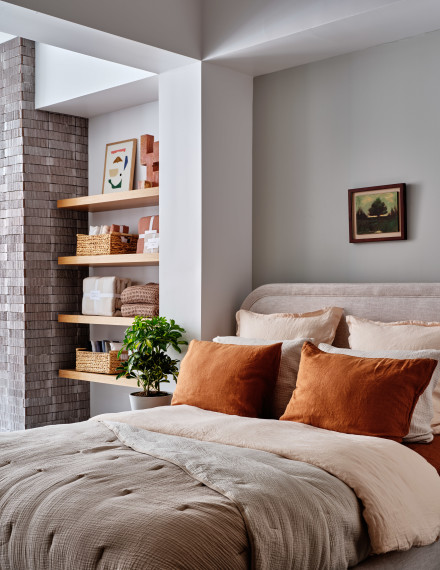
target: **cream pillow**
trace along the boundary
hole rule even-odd
[[[403,438],[403,442],[410,443],[424,442],[427,443],[433,440],[433,429],[431,423],[433,420],[433,392],[435,387],[439,385],[440,373],[440,364],[437,364],[430,382],[425,390],[419,398],[414,410],[410,425],[410,430],[407,436]],[[365,351],[337,348],[327,344],[320,344],[319,349],[324,352],[335,354],[342,354],[356,357],[369,358],[387,358],[403,360],[424,358],[429,359],[440,360],[440,350],[379,350]],[[362,378],[359,379],[361,389]]]
[[[321,342],[332,343],[334,339],[339,322],[343,313],[343,308],[329,307],[317,311],[299,314],[282,313],[262,314],[240,309],[236,314],[237,322],[237,336],[246,338],[261,339],[276,341],[291,340],[308,338],[317,344]]]
[[[424,350],[429,349],[440,350],[440,322],[409,321],[389,322],[380,322],[347,315],[346,320],[349,331],[349,342],[350,348],[357,350]]]
[[[291,398],[293,391],[296,386],[296,382],[303,343],[311,339],[304,338],[290,341],[284,341],[282,344],[280,366],[276,383],[273,392],[271,400],[266,408],[267,414],[269,418],[279,419],[284,412]],[[273,344],[273,341],[260,339],[252,339],[233,336],[217,337],[212,340],[215,342],[224,344],[245,345],[268,345]]]

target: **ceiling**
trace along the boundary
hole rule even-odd
[[[128,5],[117,0],[76,0],[74,4],[49,0],[0,0],[0,31],[23,36],[44,43],[157,73],[202,59],[215,62],[251,75],[260,75],[440,29],[440,0],[160,0],[134,0]]]
[[[76,0],[74,11],[71,4],[46,0],[0,1],[0,43],[16,35],[82,54],[159,74],[201,60],[213,62],[253,76],[261,75],[429,32],[440,29],[440,0],[160,0],[136,0],[129,10],[117,0]],[[78,94],[67,101],[54,101],[46,109],[85,116],[92,116],[121,107],[121,101],[130,101],[131,106],[158,98],[158,77],[142,79],[85,94]],[[123,17],[115,30],[114,10]],[[101,105],[101,93],[106,105]],[[171,14],[174,22],[169,24]]]
[[[265,74],[358,50],[440,29],[440,0],[261,0],[257,3],[253,0],[205,0],[203,22],[204,59],[215,62],[254,76]]]

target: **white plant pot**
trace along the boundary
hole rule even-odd
[[[147,396],[149,397],[135,395],[136,393],[129,394],[131,409],[134,410],[148,409],[156,407],[170,405],[172,398],[172,394],[167,394],[160,396]]]

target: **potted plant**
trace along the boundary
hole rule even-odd
[[[135,392],[129,395],[132,410],[149,408],[171,404],[172,394],[160,391],[160,382],[168,383],[171,375],[176,382],[178,371],[178,360],[173,359],[166,353],[170,347],[180,353],[180,345],[188,345],[187,341],[183,339],[182,334],[186,331],[172,320],[168,320],[164,317],[147,318],[136,316],[131,327],[127,328],[121,349],[118,354],[119,359],[123,351],[128,351],[128,357],[117,369],[117,379],[124,376],[128,378],[136,378],[138,387],[142,387],[142,391]]]

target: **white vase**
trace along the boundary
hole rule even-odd
[[[172,398],[172,394],[165,393],[164,395],[158,396],[147,396],[149,397],[135,395],[137,394],[136,392],[129,394],[131,409],[136,410],[147,409],[162,406],[170,405]]]

